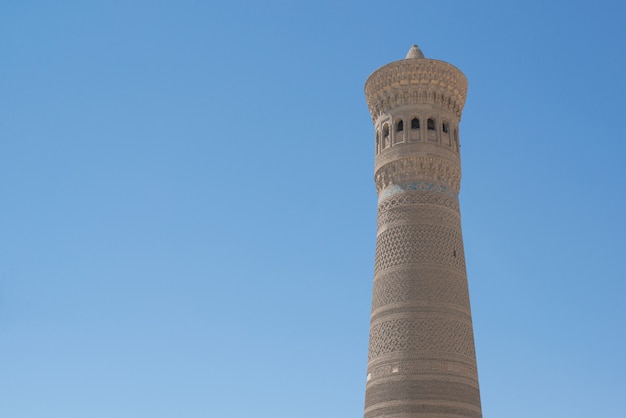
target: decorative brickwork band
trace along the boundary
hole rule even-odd
[[[428,156],[413,156],[396,160],[387,164],[378,170],[375,174],[375,180],[378,193],[387,186],[395,184],[396,185],[415,183],[420,178],[445,184],[454,192],[458,194],[460,187],[461,172],[459,165],[454,162]]]
[[[445,108],[460,118],[465,101],[467,89],[467,80],[460,70],[446,62],[434,60],[419,60],[419,66],[412,60],[401,60],[389,64],[380,68],[368,78],[365,89],[366,97],[371,114],[373,118],[388,110],[402,106],[411,105],[427,104]]]
[[[389,307],[404,306],[411,304],[421,306],[430,306],[435,305],[458,312],[463,316],[470,316],[470,310],[469,301],[467,297],[468,291],[464,272],[455,272],[445,268],[431,267],[427,269],[418,266],[412,269],[393,270],[377,274],[374,283],[372,307],[372,317],[376,316],[381,310],[389,310]]]
[[[395,208],[407,206],[406,210],[414,209],[420,206],[429,205],[443,206],[455,212],[459,213],[459,203],[457,198],[446,194],[418,192],[411,190],[402,190],[400,193],[391,195],[380,201],[379,206],[379,217],[383,216],[391,210]]]
[[[463,254],[462,238],[459,229],[425,224],[412,224],[389,229],[378,236],[376,247],[375,273],[394,266],[415,264],[422,265],[441,265],[454,268],[465,272],[465,262]]]

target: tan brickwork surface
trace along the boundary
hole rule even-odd
[[[459,124],[467,89],[467,80],[456,67],[441,61],[426,59],[415,45],[405,59],[385,65],[368,77],[365,88],[367,101],[375,127],[375,182],[379,199],[377,237],[364,418],[482,417],[458,198],[461,177]]]

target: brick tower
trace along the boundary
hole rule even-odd
[[[458,196],[460,188],[461,170],[459,148],[459,124],[467,90],[467,80],[461,71],[446,62],[426,58],[415,44],[404,59],[387,64],[370,75],[365,84],[366,99],[375,127],[375,181],[378,197],[378,222],[364,418],[455,417],[482,417],[474,342],[462,237]]]

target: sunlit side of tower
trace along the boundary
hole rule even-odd
[[[426,58],[415,44],[404,59],[383,66],[370,75],[365,84],[366,99],[375,127],[375,180],[378,197],[378,222],[364,418],[453,417],[482,417],[458,198],[461,178],[459,124],[467,90],[467,80],[461,71],[446,62]]]

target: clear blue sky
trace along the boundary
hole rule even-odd
[[[626,4],[622,1],[429,1],[22,1],[0,3],[0,416],[4,418],[347,418],[362,417],[375,238],[376,197],[373,180],[373,130],[363,93],[364,80],[380,66],[403,57],[413,42],[429,57],[449,61],[467,74],[470,88],[461,126],[463,173],[461,204],[484,416],[491,418],[622,418],[626,409],[626,184],[624,117],[626,90]]]

